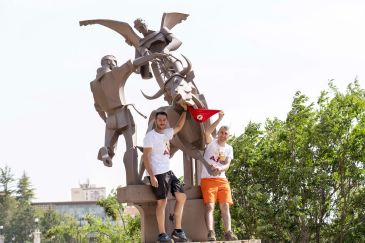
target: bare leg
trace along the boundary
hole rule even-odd
[[[186,195],[185,193],[175,192],[176,202],[174,211],[175,219],[175,227],[176,229],[180,229],[183,227],[181,226],[183,211],[184,205],[186,201]]]
[[[214,230],[214,219],[213,215],[215,204],[216,203],[208,203],[206,204],[205,205],[205,215],[206,223],[209,231],[210,230]]]
[[[224,226],[226,232],[229,231],[231,231],[231,217],[229,208],[229,204],[225,202],[220,202],[219,205]]]
[[[167,203],[167,199],[160,199],[162,200],[157,200],[156,215],[156,217],[158,225],[159,233],[166,233],[165,230],[165,210]]]

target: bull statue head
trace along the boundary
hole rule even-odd
[[[156,99],[164,95],[166,100],[172,101],[172,104],[176,104],[180,102],[180,101],[184,101],[188,104],[192,106],[194,105],[193,98],[193,94],[194,84],[190,81],[186,79],[186,75],[191,71],[192,65],[190,61],[184,56],[183,56],[187,63],[187,67],[185,67],[182,71],[173,73],[166,81],[162,87],[154,95],[150,96],[145,94],[141,91],[144,97],[150,100]]]

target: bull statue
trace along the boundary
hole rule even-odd
[[[168,77],[166,81],[154,95],[149,96],[142,92],[144,97],[150,100],[157,99],[163,95],[165,100],[170,104],[167,106],[160,107],[152,112],[149,117],[147,132],[154,128],[154,121],[156,112],[165,111],[168,115],[168,120],[171,127],[175,126],[182,112],[179,102],[183,101],[194,108],[205,108],[207,107],[205,99],[203,94],[200,94],[193,80],[194,74],[193,76],[192,65],[188,58],[184,56],[183,57],[188,65],[179,72],[177,67],[175,72],[171,72],[171,67],[169,72],[164,75]],[[208,163],[204,158],[202,153],[205,148],[205,127],[210,125],[209,120],[204,123],[199,123],[194,120],[192,116],[188,112],[183,129],[170,141],[170,150],[171,158],[180,149],[183,153],[185,158],[186,156],[201,161],[208,171],[211,172],[211,168]],[[180,60],[175,57],[170,57],[163,60],[158,60],[160,66],[166,65],[175,68],[173,63],[169,63],[169,60]],[[139,175],[139,179],[142,179],[144,168],[143,162],[141,159]]]

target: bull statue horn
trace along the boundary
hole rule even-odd
[[[181,75],[184,76],[190,72],[192,68],[192,64],[188,58],[181,54],[187,63],[189,65],[186,67],[181,71],[180,72]]]
[[[157,93],[152,96],[149,96],[147,95],[141,90],[142,95],[147,99],[151,100],[159,98],[164,92],[164,87],[162,87]]]

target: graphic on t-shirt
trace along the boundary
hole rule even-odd
[[[219,163],[224,165],[225,163],[226,165],[226,159],[224,151],[224,147],[219,147],[214,153],[214,155],[210,157],[210,160],[212,160]]]
[[[165,144],[165,148],[163,154],[164,155],[170,155],[170,145],[169,140],[167,140],[163,143]]]

